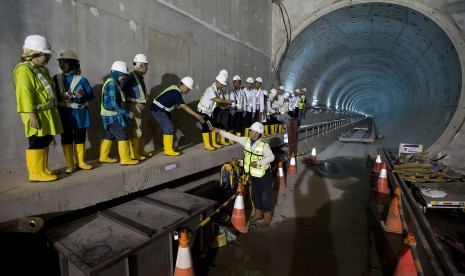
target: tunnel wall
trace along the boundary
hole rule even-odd
[[[244,79],[249,76],[262,77],[265,84],[270,82],[271,34],[271,24],[272,6],[271,1],[255,1],[239,0],[233,1],[137,0],[133,1],[125,0],[118,1],[104,0],[95,1],[85,0],[21,0],[17,1],[7,0],[0,3],[0,25],[3,40],[0,46],[3,57],[0,61],[1,68],[0,83],[2,90],[0,103],[2,154],[0,154],[0,173],[22,173],[25,169],[24,152],[28,145],[20,117],[16,110],[16,103],[13,79],[13,70],[20,57],[25,36],[39,33],[47,38],[55,53],[48,65],[51,75],[59,73],[57,55],[63,48],[75,51],[80,58],[82,73],[90,81],[96,97],[90,104],[91,126],[88,132],[88,160],[97,159],[99,142],[104,135],[100,114],[101,87],[114,60],[124,60],[131,70],[133,57],[139,53],[146,53],[150,62],[148,72],[145,76],[149,102],[165,88],[178,82],[180,78],[188,75],[194,77],[195,87],[183,100],[195,109],[202,92],[213,83],[220,69],[228,69],[230,79],[237,73]],[[200,126],[193,117],[181,110],[175,110],[173,114],[178,146],[201,142]],[[147,123],[145,130],[148,150],[161,150],[162,133],[148,111],[144,117]],[[59,167],[65,165],[58,135],[57,146],[51,148],[50,167]]]
[[[283,2],[291,19],[292,35],[293,39],[310,24],[323,15],[340,8],[361,3],[385,2],[409,7],[426,15],[442,28],[454,44],[460,59],[462,70],[462,83],[465,78],[465,47],[464,43],[465,33],[465,1],[345,1],[303,1],[289,0]],[[452,110],[447,106],[439,107],[435,104],[437,97],[447,97],[442,91],[427,100],[423,107],[410,110],[406,106],[402,112],[406,119],[416,115],[418,122],[414,122],[421,126],[421,131],[406,131],[402,133],[388,133],[392,135],[405,135],[405,140],[414,139],[420,140],[425,137],[415,137],[415,135],[427,135],[436,131],[434,124],[438,123],[438,129],[444,128],[440,122],[430,121],[427,116],[443,117],[446,128],[444,132],[437,134],[438,139],[427,149],[431,156],[441,152],[448,154],[447,160],[456,168],[463,167],[463,154],[457,150],[464,147],[465,141],[463,137],[464,105],[465,88],[462,84],[461,91],[461,96],[457,107]],[[285,33],[279,9],[276,4],[273,8],[273,28],[272,65],[275,69],[285,47]],[[377,122],[389,124],[389,119],[400,114],[391,113],[382,114]],[[310,72],[308,82],[312,82],[312,78],[318,78],[318,76],[312,76]],[[417,116],[419,112],[425,112],[425,116]],[[300,86],[306,86],[306,83],[298,82]],[[428,115],[427,110],[434,115]],[[452,118],[447,117],[454,113]]]

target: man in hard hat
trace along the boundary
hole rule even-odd
[[[145,144],[143,137],[143,113],[146,105],[147,91],[144,79],[144,75],[147,73],[148,67],[148,60],[145,54],[137,54],[134,58],[133,64],[135,69],[126,78],[122,86],[122,90],[124,91],[128,108],[135,116],[132,120],[128,130],[131,142],[131,159],[144,160],[153,154],[145,152],[144,148]]]
[[[78,56],[72,50],[64,50],[59,53],[58,62],[62,73],[58,74],[53,77],[58,98],[58,108],[61,118],[64,130],[61,136],[61,142],[67,166],[65,173],[73,173],[77,168],[87,170],[92,169],[92,165],[85,163],[85,150],[86,132],[90,125],[90,115],[88,106],[88,102],[94,98],[93,90],[87,79],[81,75],[80,64]],[[74,160],[74,159],[76,159],[76,166]]]
[[[252,123],[252,120],[255,115],[256,106],[255,95],[253,90],[254,80],[251,76],[246,79],[246,86],[243,90],[244,98],[244,118],[243,122],[244,136],[248,136],[249,129]]]
[[[214,110],[214,116],[213,116],[216,120],[216,121],[223,129],[227,129],[229,124],[230,116],[230,109],[231,105],[221,104],[217,104]],[[230,98],[229,86],[228,79],[228,74],[227,70],[223,69],[219,72],[219,75],[224,75],[226,78],[226,85],[224,85],[222,89],[219,90],[217,95],[220,99],[224,99],[229,100]],[[224,137],[220,135],[220,138],[219,145],[224,146],[230,145],[228,141],[227,143]]]
[[[265,104],[263,92],[260,87],[261,87],[262,83],[262,79],[261,77],[257,77],[254,82],[254,86],[253,91],[255,99],[255,110],[252,115],[252,122],[256,122],[256,121],[260,122],[263,121],[264,112]]]
[[[125,96],[120,86],[128,74],[128,69],[126,63],[122,61],[115,61],[111,67],[111,72],[109,77],[104,84],[102,90],[101,113],[106,136],[101,145],[99,161],[102,163],[114,163],[118,161],[108,157],[112,144],[115,139],[118,141],[118,149],[120,157],[120,165],[134,165],[139,163],[139,160],[134,160],[130,158],[130,147],[128,135],[126,130],[135,116],[132,112],[127,109],[126,104]]]
[[[305,113],[306,105],[306,95],[305,97],[306,88],[302,88],[298,96],[298,100],[296,112],[297,112],[297,124],[300,128],[303,115]]]
[[[277,124],[275,125],[276,131],[276,132],[281,134],[282,133],[284,132],[282,123],[277,119],[281,116],[281,114],[287,113],[287,109],[285,112],[286,94],[284,91],[284,86],[279,86],[278,90],[277,91],[277,116],[276,114]]]
[[[57,180],[59,172],[48,169],[48,148],[53,139],[53,136],[63,132],[62,124],[56,104],[57,104],[53,81],[46,66],[51,57],[52,51],[50,46],[45,38],[39,35],[29,35],[25,40],[23,47],[23,52],[20,62],[14,69],[14,81],[16,93],[17,107],[17,111],[20,115],[25,128],[25,134],[28,139],[29,147],[26,151],[26,162],[29,173],[29,179],[31,182],[40,181],[44,182]]]
[[[217,127],[219,125],[213,117],[213,113],[215,108],[217,104],[222,104],[229,105],[233,103],[233,101],[225,99],[221,99],[218,95],[219,92],[227,82],[227,77],[223,74],[221,74],[216,77],[215,83],[207,88],[204,92],[199,102],[197,107],[197,111],[205,120],[210,122],[213,126]],[[216,133],[210,131],[207,122],[202,123],[202,136],[204,144],[204,148],[207,150],[214,150],[223,147],[216,143]]]
[[[272,217],[272,191],[273,181],[272,172],[270,164],[274,161],[275,157],[268,144],[260,138],[261,138],[264,132],[264,128],[263,124],[259,122],[256,122],[251,125],[248,137],[239,137],[217,128],[213,128],[212,131],[217,132],[229,139],[233,140],[238,143],[244,146],[244,169],[247,174],[250,174],[251,182],[251,193],[255,211],[254,215],[250,219],[251,222],[263,219],[263,225],[267,226],[271,223]]]
[[[274,135],[276,134],[276,130],[275,126],[278,122],[276,118],[277,108],[278,107],[277,102],[278,104],[277,97],[277,90],[273,88],[274,89],[271,89],[268,96],[266,100],[266,109],[268,120],[270,135]]]
[[[202,116],[191,109],[183,100],[182,96],[188,93],[192,90],[194,83],[193,79],[190,77],[184,77],[178,85],[171,85],[161,92],[154,100],[151,106],[151,113],[162,129],[163,133],[164,154],[170,156],[176,156],[180,155],[180,152],[175,151],[173,146],[174,134],[174,127],[171,120],[171,113],[175,108],[179,107],[194,117],[202,123],[206,123]]]
[[[232,120],[231,128],[231,132],[233,131],[237,136],[241,136],[243,131],[243,122],[245,106],[245,98],[243,90],[241,86],[241,80],[240,76],[236,75],[233,78],[233,86],[230,93],[230,99],[234,101],[231,106]],[[230,140],[230,143],[234,143],[234,141]]]

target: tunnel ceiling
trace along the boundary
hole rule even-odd
[[[403,136],[389,140],[394,146],[402,139],[429,146],[441,135],[455,111],[459,102],[462,86],[460,61],[453,44],[445,32],[433,21],[421,13],[410,8],[393,4],[377,2],[353,5],[335,10],[315,20],[300,32],[291,43],[288,50],[283,56],[282,65],[279,72],[280,81],[286,90],[307,87],[307,101],[315,106],[327,108],[336,112],[354,112],[374,117],[376,123],[381,132],[404,129]]]

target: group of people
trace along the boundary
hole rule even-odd
[[[85,162],[85,145],[87,128],[91,125],[88,104],[95,97],[89,81],[81,75],[79,57],[72,50],[62,50],[57,58],[61,72],[52,77],[45,65],[49,62],[52,54],[50,46],[45,38],[39,35],[30,35],[25,39],[22,56],[14,71],[14,78],[17,102],[17,110],[21,115],[29,145],[26,151],[26,160],[30,181],[52,181],[58,179],[59,171],[48,169],[48,148],[55,135],[61,134],[61,142],[66,162],[66,173],[72,173],[77,169],[88,170],[93,166]],[[241,78],[237,75],[233,77],[232,86],[228,88],[228,71],[222,70],[218,75],[214,83],[206,89],[200,100],[196,110],[191,109],[184,101],[182,96],[190,92],[194,85],[194,80],[187,76],[181,79],[179,83],[168,87],[155,98],[150,107],[150,112],[163,131],[163,147],[165,156],[177,156],[181,154],[174,147],[174,128],[171,118],[171,112],[178,106],[201,122],[205,150],[213,150],[234,143],[233,138],[226,142],[226,135],[218,135],[211,127],[217,127],[240,136],[248,137],[249,129],[254,122],[261,122],[264,126],[263,136],[284,132],[282,126],[277,117],[280,114],[288,113],[293,116],[302,114],[302,109],[292,103],[282,87],[277,90],[271,88],[270,93],[260,89],[262,78],[247,78],[246,87],[241,87]],[[125,62],[116,60],[112,65],[110,73],[102,88],[100,112],[106,137],[100,142],[99,163],[116,163],[117,159],[110,158],[109,155],[113,142],[117,141],[121,165],[134,165],[152,155],[144,150],[143,113],[147,103],[147,90],[144,79],[150,64],[145,54],[137,54],[133,60],[134,70],[130,73]],[[296,98],[302,98],[297,91]]]

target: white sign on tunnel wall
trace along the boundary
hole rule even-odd
[[[423,151],[423,145],[419,144],[414,144],[400,143],[399,148],[399,155],[404,154],[406,154],[419,153]]]

